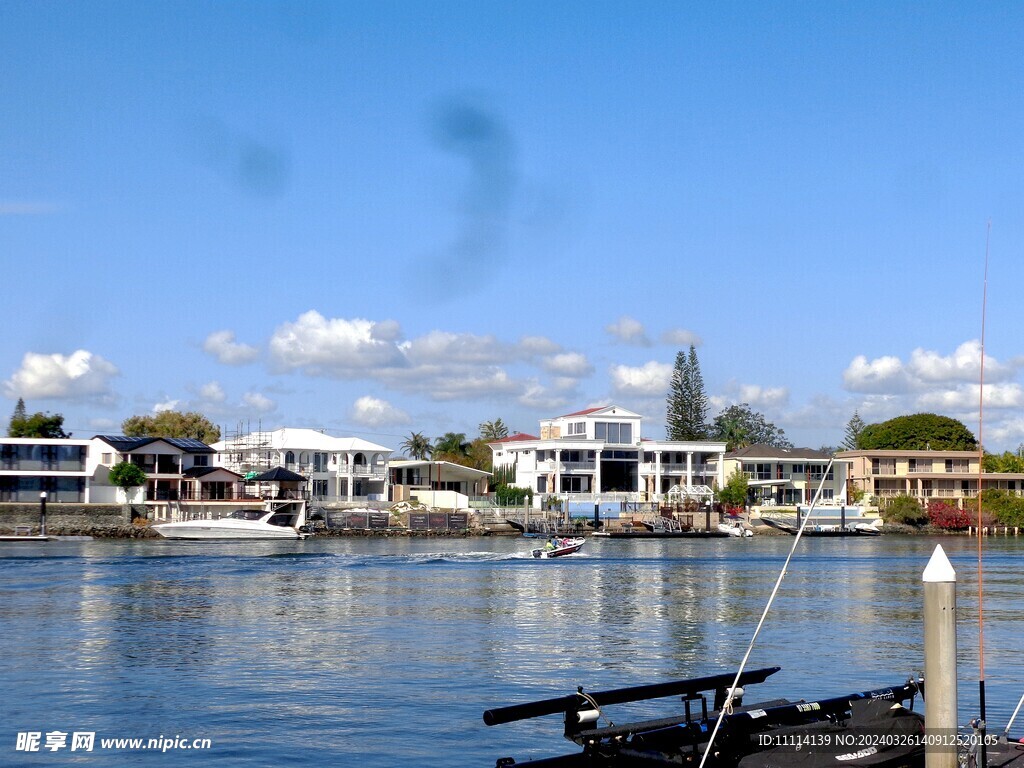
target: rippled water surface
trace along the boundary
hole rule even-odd
[[[1,765],[177,765],[492,766],[497,757],[535,758],[572,751],[557,717],[487,728],[480,717],[486,708],[570,693],[578,686],[598,690],[736,670],[792,541],[787,537],[758,537],[751,540],[590,540],[579,555],[550,561],[525,558],[530,540],[510,538],[436,539],[328,539],[299,542],[220,543],[103,541],[0,545]],[[896,683],[923,668],[920,575],[936,543],[942,543],[958,572],[961,721],[976,714],[977,544],[968,538],[807,539],[802,544],[748,667],[782,666],[784,670],[747,694],[754,698],[833,696]],[[1024,541],[1008,537],[985,542],[986,669],[990,722],[1002,728],[1024,688],[1020,635],[1024,624],[1024,588],[1020,574]],[[95,751],[16,751],[18,732],[96,732]],[[209,751],[100,750],[99,738],[210,738]],[[669,714],[664,702],[637,707],[636,716]]]

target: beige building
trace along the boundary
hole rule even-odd
[[[865,502],[874,503],[899,495],[909,495],[923,502],[934,500],[952,501],[959,504],[965,499],[976,497],[979,482],[980,460],[979,453],[972,451],[888,450],[858,450],[841,452],[836,455],[850,462],[850,483],[866,492]],[[1024,473],[982,473],[981,478],[982,490],[1000,489],[1024,496]]]

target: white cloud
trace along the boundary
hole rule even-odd
[[[971,384],[953,388],[926,392],[916,397],[916,410],[976,415],[979,404],[980,384]],[[985,385],[985,395],[984,404],[985,408],[1021,408],[1024,404],[1024,390],[1018,383],[1002,383],[991,385]]]
[[[668,390],[673,369],[672,365],[655,361],[651,361],[640,367],[633,367],[622,365],[613,366],[611,370],[612,387],[613,393],[617,396],[651,396],[664,395]]]
[[[368,427],[380,427],[409,424],[411,420],[408,414],[386,401],[370,396],[363,396],[356,400],[350,412],[350,417],[355,423]]]
[[[980,379],[981,345],[976,339],[962,343],[951,355],[943,356],[936,352],[919,348],[913,351],[907,367],[908,372],[922,382],[952,382],[957,381],[976,382]],[[1004,380],[1014,374],[1014,366],[1000,364],[995,358],[985,355],[985,376],[988,381]]]
[[[180,400],[174,399],[167,400],[155,403],[152,409],[153,413],[156,414],[167,411],[172,411],[177,410],[181,402]]]
[[[260,393],[252,392],[243,393],[242,400],[243,405],[246,409],[260,413],[269,413],[275,410],[277,406],[275,401]]]
[[[651,343],[646,334],[643,324],[633,318],[626,316],[622,316],[619,320],[612,324],[606,326],[606,331],[611,335],[623,343],[640,346],[650,346]]]
[[[545,337],[539,336],[527,336],[520,339],[517,346],[526,357],[550,355],[561,351],[562,347],[555,342]]]
[[[741,385],[739,391],[739,398],[741,402],[745,402],[755,408],[778,407],[786,405],[789,400],[789,389],[784,387],[768,388],[757,385]]]
[[[390,321],[380,324],[364,319],[327,319],[313,309],[301,315],[294,323],[285,323],[276,329],[269,343],[270,356],[275,366],[282,371],[302,370],[306,375],[345,378],[356,378],[379,368],[405,365],[403,355],[392,341],[378,339],[378,334],[391,338],[397,334],[397,325]]]
[[[227,365],[240,365],[251,362],[258,357],[259,352],[255,347],[245,344],[235,342],[235,332],[228,330],[220,330],[212,333],[207,337],[203,344],[204,351],[212,355],[221,363]]]
[[[400,347],[409,362],[414,365],[427,365],[436,363],[489,365],[507,361],[510,357],[510,350],[493,336],[479,336],[465,333],[459,334],[435,330],[421,337],[403,343]]]
[[[699,347],[702,343],[701,338],[696,334],[690,331],[682,329],[674,329],[663,332],[661,339],[663,344],[688,348],[690,346]]]
[[[202,401],[209,403],[223,403],[226,399],[226,395],[221,385],[217,381],[213,381],[201,386],[199,390],[199,396]]]
[[[863,355],[858,355],[850,364],[843,374],[844,387],[849,391],[867,393],[892,393],[905,391],[908,385],[903,366],[899,358],[892,356],[884,356],[870,361]]]
[[[563,377],[569,377],[580,378],[592,374],[594,370],[584,354],[572,352],[568,352],[552,355],[544,359],[541,364],[544,369],[550,373]]]
[[[568,403],[568,398],[562,393],[552,392],[535,379],[526,382],[524,390],[517,399],[518,403],[525,407],[538,410],[549,411],[565,407]]]
[[[4,385],[5,394],[12,399],[20,397],[27,399],[65,399],[69,400],[92,399],[108,400],[113,397],[111,380],[120,374],[115,366],[101,357],[85,350],[78,350],[70,355],[25,353],[21,366]]]

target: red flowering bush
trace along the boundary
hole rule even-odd
[[[928,510],[928,516],[931,526],[945,530],[962,530],[967,528],[973,523],[970,514],[954,505],[941,501],[929,503]]]

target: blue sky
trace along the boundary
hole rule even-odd
[[[63,413],[76,437],[115,430],[129,416],[168,407],[202,411],[223,428],[301,426],[366,437],[395,448],[410,431],[476,433],[479,422],[500,417],[513,429],[536,433],[537,420],[612,401],[646,415],[645,436],[662,437],[668,379],[676,352],[696,343],[713,415],[728,404],[748,401],[802,446],[837,445],[854,410],[869,422],[918,411],[945,413],[977,429],[979,338],[987,222],[991,221],[986,358],[985,444],[992,450],[1015,449],[1024,439],[1024,356],[1014,315],[1022,277],[1024,134],[1024,9],[1013,3],[803,3],[281,2],[251,3],[0,3],[0,235],[5,309],[0,344],[0,404]]]

